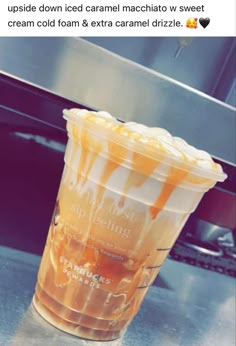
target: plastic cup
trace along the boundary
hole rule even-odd
[[[33,303],[37,311],[51,324],[71,334],[94,340],[111,340],[121,337],[138,311],[145,296],[156,277],[189,216],[194,211],[205,192],[215,185],[216,181],[222,181],[227,177],[214,162],[203,165],[185,149],[181,151],[179,145],[186,146],[179,140],[177,150],[170,142],[170,137],[160,130],[158,140],[142,135],[140,131],[132,131],[132,125],[121,124],[102,113],[74,110],[64,111],[69,139],[65,155],[65,165],[58,194],[57,201],[39,271]]]

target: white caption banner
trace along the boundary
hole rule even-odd
[[[0,25],[0,32],[1,36],[200,36],[236,36],[235,17],[235,0],[220,1],[208,0],[161,0],[157,1],[123,0],[103,0],[99,1],[95,0],[9,0],[1,0],[0,5],[0,12],[1,16]]]

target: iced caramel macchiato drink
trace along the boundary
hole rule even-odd
[[[187,144],[184,140],[171,136],[166,130],[159,128],[151,128],[132,122],[122,124],[106,112],[92,112],[85,110],[73,109],[64,112],[69,139],[65,155],[65,166],[41,264],[33,302],[36,309],[45,319],[55,326],[67,332],[84,338],[96,340],[111,340],[121,336],[138,311],[147,292],[160,270],[168,254],[189,216],[194,211],[205,192],[214,186],[217,181],[223,181],[226,177],[219,165],[213,162],[210,155]]]

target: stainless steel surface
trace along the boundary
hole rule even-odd
[[[192,223],[194,228],[193,232],[196,238],[199,239],[204,242],[206,241],[208,242],[212,242],[217,243],[217,239],[223,236],[227,233],[231,231],[230,230],[226,228],[207,222],[203,220],[199,219],[196,218],[194,223]]]
[[[223,235],[225,236],[222,236],[218,237],[217,242],[218,245],[224,248],[231,248],[235,246],[236,248],[236,242],[234,240],[233,236],[233,232],[231,231],[228,232]]]
[[[128,329],[124,337],[113,342],[106,342],[106,346],[147,346],[233,346],[235,341],[235,282],[232,278],[174,261],[168,259],[155,283],[151,288],[144,302],[140,311]],[[27,253],[0,246],[0,345],[9,346],[53,345],[58,346],[80,345],[95,346],[105,345],[104,343],[87,341],[73,337],[60,331],[46,323],[31,307],[31,303],[40,257]]]
[[[194,145],[210,152],[210,154],[223,160],[236,163],[236,148],[231,144],[235,142],[235,129],[236,123],[235,108],[161,74],[131,62],[83,40],[75,38],[17,38],[1,38],[0,40],[0,68],[3,72],[56,94],[75,101],[95,109],[102,109],[110,112],[121,119],[138,121],[148,125],[164,127],[176,136],[180,136]]]
[[[210,248],[207,247],[208,244],[206,244],[202,243],[201,246],[198,244],[193,243],[186,241],[180,241],[188,248],[190,248],[196,250],[200,253],[207,255],[209,255],[215,257],[221,257],[223,255],[223,251],[219,248],[214,247],[214,249]]]
[[[102,47],[161,73],[214,97],[230,104],[236,106],[235,95],[233,100],[230,90],[233,86],[234,80],[236,78],[235,71],[235,65],[236,45],[235,38],[231,37],[135,37],[86,37],[87,40]],[[177,52],[180,48],[180,55],[176,58]]]

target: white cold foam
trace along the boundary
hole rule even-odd
[[[112,118],[115,122],[116,119],[113,117],[107,112],[103,111],[98,111],[100,112],[95,113],[97,112],[92,112],[95,114],[99,115],[99,116],[104,118],[107,119],[111,119],[112,121]]]
[[[143,135],[148,138],[151,138],[157,141],[157,148],[158,146],[158,142],[162,144],[160,145],[169,153],[177,159],[182,159],[187,156],[190,162],[196,160],[197,160],[197,165],[206,168],[212,168],[212,160],[210,155],[206,152],[202,150],[199,150],[194,147],[190,145],[184,140],[178,137],[172,136],[167,130],[160,128],[152,127],[148,127],[144,125],[138,124],[134,122],[128,122],[123,125],[128,129]]]
[[[77,189],[87,189],[89,185],[97,189],[101,183],[105,184],[104,198],[108,193],[114,193],[113,198],[118,202],[123,194],[127,193],[127,197],[140,202],[150,205],[155,205],[163,190],[167,178],[170,174],[172,164],[168,163],[165,159],[157,166],[152,174],[138,187],[131,185],[128,191],[124,191],[132,168],[130,165],[134,159],[133,154],[141,140],[152,145],[152,150],[163,150],[163,153],[167,153],[166,160],[173,159],[173,161],[180,163],[187,160],[193,164],[191,173],[196,173],[204,168],[210,171],[213,169],[213,162],[209,154],[193,147],[181,138],[171,136],[169,132],[161,128],[150,128],[144,125],[131,122],[122,124],[106,112],[91,112],[84,110],[75,110],[73,112],[76,117],[87,117],[87,115],[95,115],[95,117],[90,118],[92,123],[97,125],[98,135],[100,129],[111,128],[109,131],[102,132],[102,152],[95,156],[93,151],[86,152],[86,163],[84,167],[84,173],[88,178],[87,182],[83,179],[78,181]],[[195,207],[195,199],[196,191],[189,191],[187,195],[183,182],[172,191],[165,205],[166,210],[176,211],[186,213],[192,211]],[[127,156],[124,161],[113,170],[107,181],[104,181],[104,171],[108,161],[111,160],[109,146],[109,142],[112,138],[113,131],[127,137],[122,144],[122,136],[120,145],[126,145],[127,141],[130,150],[125,151]],[[70,163],[73,167],[74,171],[78,172],[79,164],[81,155],[82,145],[75,150],[75,144],[72,139],[70,142],[71,148],[68,152],[70,159]],[[97,138],[96,133],[94,133],[94,143],[101,140],[101,138]],[[83,132],[83,120],[79,127]],[[127,160],[128,164],[128,170],[125,161]],[[119,125],[121,130],[125,131],[119,131]],[[129,203],[127,199],[125,203]]]
[[[95,112],[82,109],[73,109],[64,113],[68,115],[70,114],[82,119],[91,114],[95,115],[92,122],[101,126],[104,124],[104,129],[111,127],[110,136],[112,139],[112,132],[117,133],[129,139],[129,148],[135,150],[135,145],[141,144],[145,145],[146,144],[151,145],[152,149],[158,151],[164,149],[165,153],[169,154],[169,157],[179,162],[187,162],[191,164],[193,169],[192,173],[201,174],[201,169],[211,172],[214,171],[221,174],[223,173],[220,165],[215,164],[211,157],[207,152],[198,149],[190,145],[184,140],[178,137],[174,137],[165,129],[157,127],[149,127],[145,125],[134,122],[121,123],[110,114],[104,111]],[[116,131],[119,127],[128,129],[128,131]],[[103,141],[107,141],[105,137]]]
[[[85,109],[81,109],[79,110],[75,108],[76,109],[71,109],[69,112],[69,113],[74,114],[81,117],[81,118],[85,118],[90,112],[89,111]],[[67,112],[68,114],[68,111]]]

